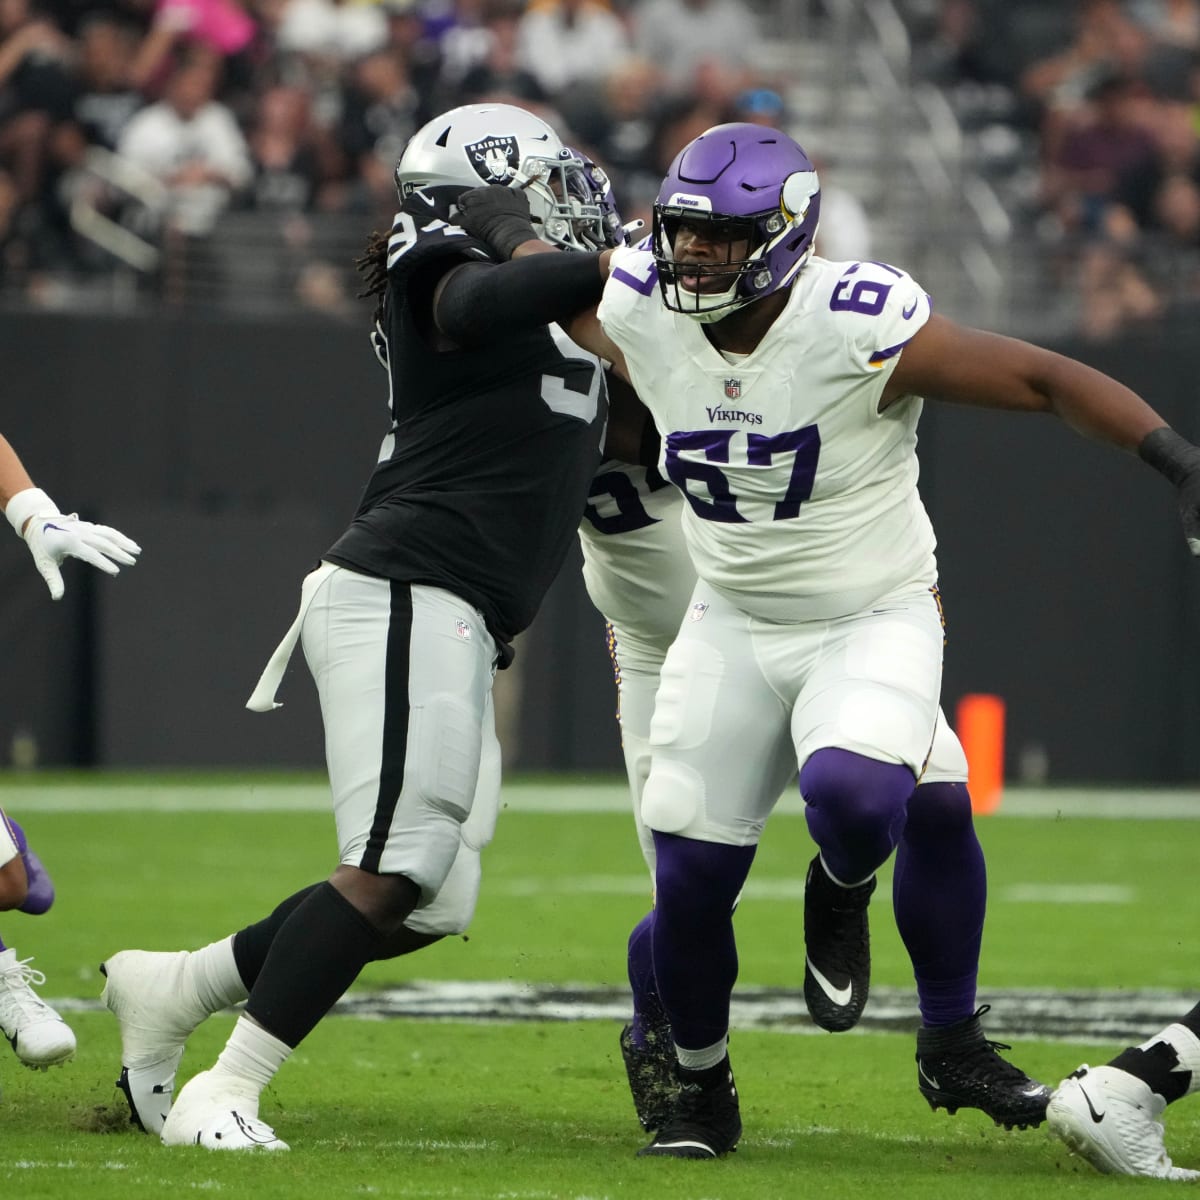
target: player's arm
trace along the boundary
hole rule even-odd
[[[652,417],[630,384],[610,368],[606,371],[609,400],[609,412],[604,447],[604,456],[626,463],[654,466],[658,461],[659,446],[658,435]]]
[[[119,565],[133,565],[142,548],[115,529],[79,520],[77,515],[64,515],[47,494],[36,486],[10,443],[0,434],[0,503],[15,532],[26,541],[39,572],[47,584],[53,599],[60,599],[65,590],[59,564],[68,556],[79,558],[110,574],[118,574]]]
[[[622,378],[629,378],[623,354],[605,333],[595,313],[601,290],[608,277],[612,250],[606,250],[597,254],[567,253],[538,238],[529,215],[528,200],[521,191],[498,184],[468,190],[458,197],[456,221],[471,234],[492,246],[501,257],[510,260],[510,268],[523,263],[524,273],[515,277],[520,287],[528,287],[551,314],[547,319],[562,326],[576,344],[610,363]],[[569,298],[555,293],[562,267],[553,264],[564,259],[572,263],[593,263],[599,287],[593,299],[584,307],[570,307],[566,302]]]
[[[567,328],[572,316],[597,305],[604,285],[594,254],[556,255],[548,256],[525,256],[502,264],[477,262],[458,264],[441,277],[433,291],[433,320],[438,331],[458,347],[479,347],[498,340],[507,335],[557,322]]]
[[[1200,555],[1200,450],[1170,429],[1165,420],[1136,393],[1112,378],[1076,360],[1016,339],[963,327],[935,314],[905,347],[883,393],[881,408],[908,394],[951,402],[1012,411],[1053,413],[1080,433],[1137,453],[1179,488],[1181,516],[1192,553]]]

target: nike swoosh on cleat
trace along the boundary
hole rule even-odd
[[[662,1148],[695,1148],[703,1151],[716,1158],[716,1152],[708,1145],[702,1142],[693,1140],[680,1140],[669,1142],[658,1142],[654,1143],[655,1147]]]
[[[1098,1113],[1092,1103],[1086,1091],[1081,1085],[1077,1085],[1081,1094],[1083,1095],[1093,1123],[1098,1124],[1104,1120],[1105,1114],[1102,1112]]]
[[[926,1071],[922,1062],[918,1060],[918,1069],[920,1077],[926,1081],[932,1087],[940,1091],[941,1087],[940,1082]]]
[[[806,955],[806,964],[809,970],[826,996],[835,1004],[843,1007],[848,1005],[852,998],[852,987],[849,983],[844,988],[839,988],[826,978],[812,962],[811,958]]]

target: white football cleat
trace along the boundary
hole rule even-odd
[[[119,1022],[122,1045],[122,1072],[117,1084],[128,1101],[132,1122],[148,1133],[160,1133],[171,1106],[175,1080],[187,1037],[208,1016],[184,974],[188,952],[151,952],[128,949],[112,956],[99,967],[107,981],[101,998]]]
[[[197,1145],[211,1150],[286,1151],[290,1147],[276,1135],[273,1129],[258,1117],[258,1098],[252,1094],[238,1090],[227,1075],[219,1075],[210,1070],[199,1073],[182,1088],[163,1125],[161,1139],[166,1146]]]
[[[1160,1118],[1167,1102],[1133,1074],[1108,1065],[1090,1069],[1085,1063],[1060,1084],[1051,1097],[1047,1111],[1048,1126],[1067,1146],[1102,1173],[1141,1176],[1180,1181],[1200,1179],[1200,1172],[1173,1166],[1165,1148]]]
[[[46,981],[43,973],[30,967],[31,958],[18,962],[14,948],[0,952],[0,1030],[10,1043],[19,1060],[28,1068],[43,1069],[66,1062],[74,1055],[76,1048],[75,1035],[59,1014],[32,991],[34,986],[41,986]]]

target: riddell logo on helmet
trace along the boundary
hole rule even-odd
[[[466,145],[464,149],[473,169],[485,183],[506,183],[519,166],[519,154],[516,136],[508,135],[487,137]]]

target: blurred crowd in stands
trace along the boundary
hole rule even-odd
[[[94,289],[107,306],[114,272],[169,302],[188,302],[190,280],[228,276],[212,231],[241,214],[257,214],[248,243],[263,258],[263,228],[273,229],[271,282],[307,306],[334,313],[355,311],[344,246],[332,257],[312,251],[327,218],[365,234],[388,224],[394,207],[393,166],[408,136],[434,113],[457,104],[500,99],[537,109],[611,172],[626,218],[645,217],[661,175],[680,146],[713,123],[733,119],[781,125],[804,142],[806,114],[788,111],[789,71],[763,69],[763,39],[778,36],[778,4],[799,4],[818,17],[832,8],[819,0],[676,0],[0,0],[0,297],[43,306],[70,305]],[[914,76],[944,88],[967,130],[976,129],[1001,159],[1024,168],[1027,186],[1007,191],[1018,238],[1036,239],[1055,264],[1062,285],[1078,289],[1081,330],[1098,339],[1159,313],[1170,298],[1200,292],[1200,0],[892,0],[911,34]],[[830,179],[820,249],[831,258],[870,252],[867,213]]]
[[[915,6],[923,72],[960,99],[960,110],[986,111],[990,126],[1010,130],[1030,144],[1030,184],[1018,208],[1018,235],[1036,239],[1056,264],[1062,283],[1078,290],[1079,332],[1096,340],[1108,339],[1125,327],[1157,317],[1170,302],[1200,297],[1200,0],[933,0]]]
[[[355,215],[361,234],[389,225],[396,201],[392,170],[409,135],[438,111],[463,103],[501,99],[538,110],[611,170],[628,217],[644,213],[675,150],[705,128],[724,119],[785,120],[777,83],[753,68],[760,16],[742,0],[639,0],[629,9],[595,0],[280,0],[0,0],[0,288],[22,288],[28,300],[50,304],[121,262],[158,280],[168,300],[186,293],[186,279],[172,278],[169,263],[186,260],[201,275],[206,244],[225,213],[270,214],[285,246],[303,246],[316,219],[329,214]],[[333,310],[346,301],[343,287],[312,259],[292,282],[302,301]],[[160,255],[182,243],[188,254]]]

